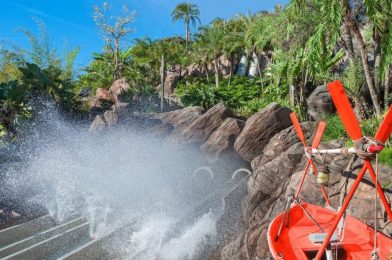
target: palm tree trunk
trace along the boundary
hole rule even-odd
[[[347,19],[349,18],[345,18],[344,21],[342,28],[342,37],[345,44],[348,58],[350,62],[353,62],[355,58],[354,50],[353,45],[352,38],[348,24]]]
[[[256,59],[258,72],[260,80],[260,85],[262,94],[263,96],[263,85],[261,67],[259,56],[257,52],[255,53],[256,55]]]
[[[162,54],[161,61],[160,75],[161,87],[161,94],[160,111],[163,112],[164,110],[164,100],[165,82],[166,75],[165,64],[165,58],[164,54]]]
[[[215,78],[216,87],[219,87],[219,73],[218,62],[218,58],[215,58],[214,61]]]
[[[188,48],[188,45],[190,41],[190,30],[189,21],[186,21],[186,48]]]
[[[360,53],[362,63],[366,80],[368,86],[372,101],[374,107],[377,115],[380,116],[381,114],[381,109],[379,100],[376,89],[374,85],[373,78],[372,76],[370,67],[368,63],[367,55],[363,38],[356,23],[352,20],[350,24],[351,31],[353,34],[356,40],[356,46]]]
[[[381,59],[381,43],[380,45],[381,37],[379,31],[375,28],[374,36],[374,40],[375,44],[374,51],[375,62],[374,67],[374,83],[378,97],[380,97],[381,81],[380,73]]]
[[[363,105],[366,102],[359,96],[353,96],[354,104],[354,111],[357,117],[361,122],[363,120],[367,118],[366,110]]]
[[[387,110],[389,106],[389,94],[390,76],[390,66],[389,64],[385,74],[384,89],[384,106],[385,110]]]
[[[289,95],[290,101],[290,105],[294,107],[295,105],[295,86],[294,84],[290,84],[289,89]]]
[[[230,55],[230,69],[228,82],[228,86],[230,86],[231,82],[231,80],[234,68],[233,69],[234,65],[233,67],[234,59],[234,55]]]
[[[208,84],[210,80],[209,79],[208,67],[207,63],[204,63],[203,67],[204,65],[206,76],[207,82]]]

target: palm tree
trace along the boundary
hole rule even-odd
[[[215,79],[216,87],[219,87],[219,58],[223,55],[224,44],[222,40],[225,36],[225,32],[221,28],[212,26],[208,26],[200,28],[198,35],[197,33],[197,38],[201,45],[203,45],[202,51],[204,51],[206,55],[213,63],[215,75]]]
[[[190,22],[194,28],[196,26],[196,22],[200,22],[198,23],[201,24],[200,18],[200,14],[199,9],[197,5],[185,2],[186,3],[181,3],[176,6],[171,15],[172,15],[172,20],[175,21],[182,20],[185,22],[186,28],[186,46],[187,48],[190,41]]]

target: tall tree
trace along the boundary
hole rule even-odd
[[[198,6],[194,4],[189,3],[185,2],[187,3],[182,3],[178,4],[172,12],[172,20],[175,21],[182,20],[185,22],[186,30],[186,46],[187,48],[190,41],[190,34],[191,36],[190,27],[190,23],[192,23],[192,26],[195,27],[197,22],[201,23],[200,18],[200,14]]]
[[[211,59],[213,63],[215,75],[215,79],[216,87],[219,87],[219,59],[223,53],[224,44],[222,40],[224,38],[225,34],[221,27],[217,26],[207,26],[200,28],[199,32],[197,36],[198,41],[206,48],[199,49],[205,53],[205,55]]]
[[[134,31],[134,29],[130,28],[130,24],[135,21],[136,13],[128,9],[125,4],[122,8],[122,14],[119,16],[113,16],[109,14],[111,7],[106,1],[101,8],[94,4],[94,14],[93,18],[98,28],[102,31],[104,39],[106,42],[109,50],[113,53],[114,59],[114,67],[113,76],[115,80],[121,78],[122,65],[120,61],[120,41],[128,35]]]

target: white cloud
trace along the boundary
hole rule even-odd
[[[74,28],[83,31],[96,34],[96,32],[88,28],[76,23],[71,22],[66,20],[46,13],[40,10],[23,5],[10,2],[6,0],[0,0],[0,2],[18,8],[27,12],[27,13],[42,17],[43,18],[57,22]]]

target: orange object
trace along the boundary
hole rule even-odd
[[[341,81],[337,80],[327,84],[328,91],[329,91],[338,113],[342,120],[342,122],[349,135],[353,141],[358,140],[362,138],[362,132],[359,124],[354,112],[353,111]]]
[[[386,142],[391,134],[392,130],[392,106],[391,106],[388,111],[382,123],[375,136],[375,139],[384,143]]]
[[[268,241],[269,247],[274,259],[313,259],[316,255],[325,237],[337,215],[337,212],[325,208],[305,203],[301,203],[302,207],[309,213],[324,230],[324,232],[317,226],[300,206],[296,205],[291,208],[288,217],[289,221],[288,228],[285,224],[279,236],[276,240],[277,233],[284,214],[283,212],[273,219],[268,228]],[[334,235],[331,240],[332,244],[332,252],[337,252],[338,257],[333,259],[371,259],[373,248],[374,232],[373,228],[361,222],[357,219],[348,215],[344,221],[344,227],[340,236],[337,235],[338,230],[336,230]],[[377,234],[379,254],[380,259],[388,259],[392,254],[392,239],[379,232]],[[325,260],[325,253],[323,258]]]

